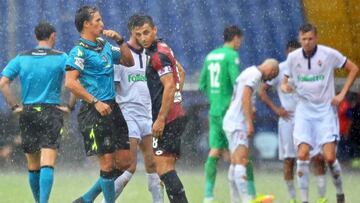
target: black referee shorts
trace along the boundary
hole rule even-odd
[[[55,149],[59,148],[59,137],[60,137],[63,125],[63,112],[59,109],[53,104],[35,104],[31,105],[24,105],[23,112],[20,114],[19,123],[22,141],[22,148],[25,153],[34,153],[38,151],[42,148],[50,148]]]
[[[84,139],[84,143],[87,156],[96,155],[100,155],[108,153],[112,153],[117,150],[122,149],[129,149],[130,147],[128,133],[128,128],[126,122],[120,109],[117,103],[113,99],[108,101],[102,101],[107,104],[111,106],[112,111],[109,115],[103,116],[96,110],[95,106],[87,103],[83,103],[80,109],[78,116],[78,121],[79,127]]]

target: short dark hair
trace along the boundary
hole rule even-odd
[[[36,26],[34,30],[35,35],[37,40],[45,40],[49,39],[50,35],[55,32],[56,32],[55,27],[53,26],[49,23],[45,21],[40,21]]]
[[[81,32],[83,29],[83,25],[85,21],[88,21],[92,19],[94,13],[99,12],[98,8],[96,7],[89,6],[85,5],[87,6],[83,6],[76,11],[75,20],[75,25],[78,32]]]
[[[233,25],[225,27],[223,34],[224,38],[224,42],[228,42],[232,41],[235,36],[243,37],[241,36],[243,36],[243,32],[242,31],[239,27],[235,25]]]
[[[286,46],[286,49],[293,48],[295,48],[296,49],[301,47],[301,44],[297,41],[299,40],[292,40],[288,41],[288,42]]]
[[[149,26],[153,28],[155,25],[151,16],[147,15],[137,14],[135,14],[129,18],[128,27],[129,31],[133,30],[136,27],[140,27],[144,25],[145,24],[149,24]]]
[[[307,32],[311,32],[310,31],[315,33],[316,34],[317,34],[317,30],[316,26],[312,25],[314,24],[308,23],[303,24],[301,27],[300,25],[299,32],[305,33]]]

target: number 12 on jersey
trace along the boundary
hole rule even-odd
[[[219,63],[215,62],[208,64],[208,69],[210,73],[210,86],[213,88],[218,88],[220,86],[219,79],[220,72],[221,68]]]

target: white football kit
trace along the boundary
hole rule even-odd
[[[126,67],[121,65],[114,65],[114,81],[119,82],[120,88],[116,93],[116,101],[119,105],[126,121],[128,126],[129,133],[129,137],[140,139],[144,136],[151,134],[152,123],[151,108],[151,100],[149,92],[145,75],[146,66],[147,62],[147,57],[144,50],[137,50],[128,45],[131,51],[134,61],[134,66],[130,67]]]
[[[248,86],[253,89],[253,93],[252,97],[254,105],[255,96],[255,92],[259,84],[260,84],[262,75],[259,69],[255,66],[251,66],[243,71],[237,78],[234,85],[234,89],[231,103],[224,117],[223,122],[223,128],[226,134],[229,144],[229,148],[232,153],[239,145],[243,145],[248,147],[248,143],[246,121],[242,105],[242,99],[244,87]]]
[[[296,148],[293,137],[294,123],[294,119],[293,114],[289,119],[285,120],[285,119],[279,116],[278,125],[278,132],[279,148],[278,146],[279,152],[279,160],[283,160],[286,158],[296,158]],[[278,76],[271,80],[265,83],[269,85],[275,87],[280,100],[281,106],[286,110],[291,112],[294,114],[296,106],[297,101],[295,92],[289,94],[282,92],[281,88],[281,84],[285,76],[284,74],[287,68],[286,66],[286,62],[279,63],[279,72]]]
[[[288,68],[285,74],[292,78],[294,83],[295,89],[299,99],[295,112],[295,116],[294,137],[296,145],[303,143],[309,144],[313,150],[317,150],[321,151],[322,146],[326,143],[332,142],[339,139],[339,127],[336,106],[331,105],[331,101],[335,95],[334,72],[335,68],[340,68],[344,66],[347,60],[345,56],[344,56],[336,50],[322,45],[317,45],[313,53],[309,58],[305,56],[303,49],[298,49],[290,53],[286,61]]]

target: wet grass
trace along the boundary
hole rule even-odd
[[[58,169],[55,174],[55,180],[51,196],[50,202],[57,203],[69,203],[85,192],[93,183],[96,179],[98,174],[95,169],[85,170],[70,170]],[[19,203],[32,203],[33,201],[27,181],[27,175],[24,171],[20,173],[9,171],[7,172],[0,172],[0,202]],[[285,184],[283,183],[280,171],[266,171],[262,169],[255,171],[256,185],[258,193],[275,194],[277,203],[286,203],[287,195]],[[147,190],[147,177],[143,171],[138,171],[127,186],[117,202],[134,203],[142,203],[151,202],[150,194]],[[192,172],[180,169],[178,173],[184,184],[188,198],[190,203],[202,203],[204,183],[204,178],[201,170],[195,170]],[[360,190],[360,172],[345,172],[344,178],[346,197],[348,203],[355,203],[360,201],[360,197],[358,193]],[[221,203],[229,203],[227,175],[225,170],[221,170],[218,174],[215,191],[215,195]],[[330,203],[335,203],[335,190],[328,175],[327,186],[327,197]],[[310,196],[312,200],[309,202],[315,202],[316,196],[316,189],[315,180],[312,176],[311,181],[311,189]],[[101,202],[101,196],[94,202]]]

